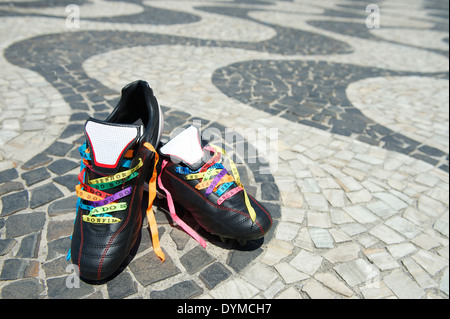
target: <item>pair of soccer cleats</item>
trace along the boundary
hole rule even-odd
[[[103,121],[89,118],[85,125],[86,142],[79,148],[82,160],[76,193],[78,197],[77,210],[69,255],[73,263],[78,266],[80,277],[89,280],[103,280],[115,273],[128,256],[140,233],[143,219],[142,204],[144,195],[148,189],[148,205],[146,213],[149,224],[154,252],[163,262],[165,257],[159,243],[158,230],[152,206],[157,193],[166,198],[171,216],[174,222],[205,247],[206,241],[177,216],[174,202],[189,211],[197,223],[208,232],[222,238],[236,239],[241,243],[263,237],[271,228],[272,220],[266,209],[245,191],[234,163],[229,159],[230,173],[225,167],[223,161],[227,156],[224,150],[214,145],[203,145],[197,129],[193,126],[188,127],[165,144],[160,146],[163,122],[162,112],[150,86],[144,81],[136,81],[123,88],[121,98],[112,113]]]

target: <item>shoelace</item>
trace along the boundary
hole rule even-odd
[[[128,205],[124,202],[117,202],[121,199],[131,194],[133,190],[131,186],[124,188],[113,194],[108,193],[104,191],[124,184],[139,175],[138,170],[142,167],[143,163],[141,158],[137,159],[140,161],[132,168],[130,168],[132,162],[129,158],[133,158],[133,151],[128,151],[125,155],[120,167],[129,168],[116,174],[93,179],[87,178],[87,170],[92,170],[90,151],[85,142],[79,149],[82,159],[80,171],[78,178],[79,183],[76,187],[76,193],[78,197],[76,213],[78,215],[79,209],[87,210],[90,213],[82,216],[82,221],[97,224],[109,224],[121,222],[121,219],[112,216],[111,213],[126,210]],[[149,182],[149,196],[148,207],[146,212],[152,236],[152,241],[155,254],[164,262],[165,256],[160,246],[157,225],[152,206],[156,193],[156,176],[157,178],[156,166],[159,160],[158,154],[154,148],[150,143],[144,143],[144,146],[149,150],[154,153],[155,158],[152,176]],[[67,258],[69,261],[71,252],[69,251]],[[83,204],[84,199],[87,203]]]
[[[196,179],[201,181],[194,187],[198,190],[206,189],[205,197],[209,196],[214,191],[219,197],[217,201],[217,205],[221,205],[226,200],[240,192],[243,191],[246,206],[252,221],[254,222],[256,218],[256,214],[251,204],[247,194],[240,180],[240,177],[234,161],[228,156],[225,150],[212,144],[204,147],[204,149],[214,154],[202,167],[195,171],[185,167],[176,167],[175,169],[178,174],[183,175],[185,180],[192,180]],[[186,224],[177,216],[170,192],[163,186],[161,179],[161,175],[168,161],[163,159],[161,173],[158,179],[158,186],[166,193],[169,210],[173,220],[192,237],[204,247],[206,247],[206,242],[190,227]],[[231,166],[232,176],[228,174],[227,170],[220,161],[222,156],[226,156]]]

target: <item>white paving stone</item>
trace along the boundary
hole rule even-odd
[[[393,292],[389,289],[383,281],[377,281],[370,285],[365,285],[361,288],[361,292],[366,299],[384,299],[391,298],[395,296]]]
[[[301,226],[293,223],[284,222],[280,222],[277,228],[275,237],[280,240],[286,241],[290,241],[292,240],[296,237]]]
[[[447,268],[444,272],[443,276],[442,276],[439,288],[442,291],[447,294],[448,297],[449,293],[449,268]]]
[[[334,299],[337,297],[335,293],[325,287],[319,282],[318,281],[313,279],[309,279],[304,285],[301,290],[309,295],[308,296],[312,299]]]
[[[397,268],[401,267],[400,266],[397,262],[388,252],[383,249],[367,249],[362,252],[366,255],[371,262],[372,262],[382,271],[389,270]]]
[[[427,251],[421,249],[416,253],[411,256],[414,260],[424,268],[429,274],[433,276],[435,275],[445,267],[448,266],[449,262],[448,259],[442,257],[431,252]]]
[[[426,271],[420,266],[412,259],[412,258],[408,257],[402,260],[402,262],[405,266],[410,274],[414,277],[415,281],[424,289],[428,288],[432,288],[438,286],[438,285],[434,280],[434,279],[430,277]]]
[[[351,206],[345,207],[343,208],[345,212],[349,215],[355,220],[360,223],[365,224],[374,222],[378,220],[378,217],[362,206],[356,205],[358,206]]]
[[[411,278],[404,274],[401,270],[398,269],[393,271],[390,274],[383,278],[383,282],[393,291],[398,298],[403,299],[417,299],[422,298],[425,294],[424,290],[415,282]]]
[[[305,216],[305,211],[301,209],[297,208],[287,207],[282,207],[282,218],[281,216],[282,221],[298,223],[298,224],[302,224]]]
[[[275,299],[303,299],[300,293],[293,288],[294,287],[290,287],[278,295]]]
[[[380,218],[385,219],[397,214],[397,211],[382,201],[378,201],[376,202],[370,203],[365,206],[373,213],[380,217]]]
[[[323,257],[333,264],[352,260],[357,259],[360,251],[360,247],[357,245],[353,243],[345,243],[347,244],[342,244],[337,247],[330,250],[329,250],[323,254]]]
[[[310,209],[313,210],[324,211],[328,211],[329,207],[328,202],[325,197],[321,194],[313,193],[303,193],[304,198],[305,196],[305,201]]]
[[[286,284],[290,284],[304,280],[310,277],[310,276],[306,274],[299,271],[291,265],[287,263],[283,262],[279,263],[280,264],[275,265],[275,268],[279,273],[283,279],[286,283]]]
[[[334,246],[334,242],[333,238],[330,233],[326,229],[320,228],[310,228],[309,231],[310,236],[316,248],[333,248]]]
[[[397,244],[405,241],[405,239],[394,231],[388,227],[383,224],[380,224],[371,229],[369,233],[374,236],[378,238],[385,243],[389,245],[390,244]]]
[[[325,197],[328,201],[332,207],[344,207],[346,204],[344,195],[346,195],[344,191],[340,189],[326,189],[322,191]]]
[[[385,224],[399,233],[408,238],[411,239],[415,237],[419,234],[421,233],[421,229],[409,221],[399,216],[395,216],[386,221]]]
[[[250,268],[246,271],[243,277],[247,280],[254,286],[264,291],[269,288],[269,287],[278,277],[276,272],[267,266],[260,263],[257,264]]]
[[[375,267],[363,259],[359,258],[354,260],[338,264],[339,265],[332,267],[345,281],[350,287],[353,287],[360,284],[365,283],[365,284],[370,283],[379,278],[379,270]]]
[[[300,253],[289,263],[293,266],[298,270],[302,272],[312,276],[318,269],[321,265],[323,260],[323,258],[315,254],[309,252],[305,250],[301,250]]]
[[[435,218],[440,217],[442,213],[444,213],[447,208],[439,201],[436,200],[428,196],[424,195],[423,195],[419,197],[418,202],[418,210],[423,213],[430,217]]]
[[[439,242],[434,239],[428,235],[424,233],[421,233],[421,234],[415,237],[411,242],[415,244],[417,246],[425,250],[430,250],[432,249],[440,246]]]
[[[397,197],[389,193],[385,192],[381,192],[379,193],[374,193],[373,196],[381,200],[386,203],[386,204],[392,208],[397,211],[399,211],[409,206],[403,201]]]
[[[327,212],[315,213],[317,212],[308,211],[307,214],[307,223],[308,227],[331,228],[330,227],[332,226],[330,217],[328,213]]]
[[[263,257],[264,258],[260,261],[270,266],[273,266],[277,264],[284,258],[292,254],[293,249],[293,245],[287,242],[281,240],[273,239],[268,245]]]
[[[307,228],[302,228],[299,232],[297,236],[293,242],[294,245],[301,248],[305,249],[312,252],[314,249],[313,243],[310,236]]]
[[[260,292],[259,290],[244,280],[240,278],[236,278],[222,284],[210,291],[211,296],[216,299],[249,299],[253,297]]]
[[[348,297],[352,296],[355,293],[348,287],[332,273],[326,272],[328,273],[318,273],[313,277],[320,282],[325,286],[337,293],[342,295]]]
[[[363,190],[352,192],[345,193],[347,194],[346,195],[353,204],[361,203],[365,203],[370,202],[373,197],[371,193],[366,189],[363,189]]]
[[[388,250],[393,257],[398,260],[416,251],[417,249],[414,245],[408,242],[403,243],[390,245],[386,246]]]

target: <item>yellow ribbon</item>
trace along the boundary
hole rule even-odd
[[[218,152],[228,157],[230,164],[232,172],[232,174],[238,187],[241,187],[243,190],[245,202],[248,211],[252,221],[254,222],[256,219],[256,215],[255,211],[251,205],[251,204],[246,191],[240,180],[240,177],[236,166],[233,160],[227,154],[225,150],[219,147],[212,144],[209,145],[212,147]]]
[[[126,178],[139,169],[143,164],[142,160],[139,157],[139,162],[136,166],[131,169],[114,174],[116,175],[107,176],[91,180],[88,181],[88,184],[96,184],[113,182],[114,181],[124,179]]]

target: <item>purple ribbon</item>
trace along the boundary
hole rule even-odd
[[[211,183],[209,187],[207,189],[205,193],[205,197],[212,193],[215,187],[224,176],[228,173],[226,169],[224,168],[216,175],[214,179]]]
[[[129,187],[124,189],[106,198],[99,201],[97,201],[89,202],[89,205],[96,207],[103,206],[118,200],[122,198],[131,194],[132,192],[132,188],[131,186]]]

